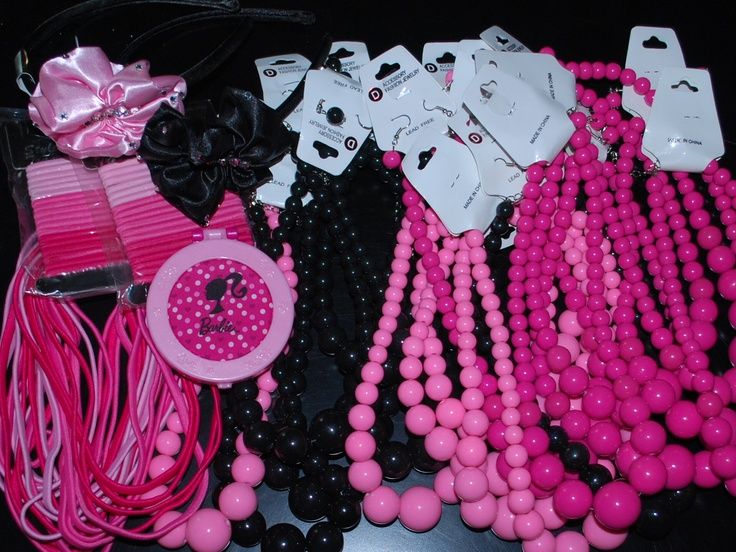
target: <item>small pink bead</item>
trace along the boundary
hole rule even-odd
[[[183,433],[184,431],[183,425],[180,417],[177,412],[173,412],[168,416],[166,424],[168,429],[176,433]]]
[[[401,156],[398,152],[394,151],[388,151],[383,154],[382,160],[385,167],[389,169],[395,169],[399,167],[401,163]]]
[[[441,516],[441,512],[442,508],[440,499],[434,491],[425,487],[412,487],[404,492],[401,496],[400,500],[399,517],[400,522],[408,529],[415,532],[424,532],[429,530],[437,524]]]
[[[205,508],[196,512],[188,521],[186,525],[186,540],[188,545],[196,552],[220,552],[226,548],[230,542],[231,532],[231,528],[230,521],[218,510],[210,508]]]
[[[449,460],[455,453],[458,443],[458,437],[455,431],[442,427],[436,427],[425,437],[425,448],[428,454],[436,460],[445,461]]]
[[[544,521],[540,514],[532,510],[530,512],[523,514],[517,515],[513,523],[514,532],[517,534],[518,538],[525,540],[532,540],[537,538],[544,532]]]
[[[545,490],[553,490],[560,484],[564,477],[564,466],[557,456],[547,453],[539,456],[533,460],[530,467],[530,471],[533,483],[537,486]]]
[[[376,442],[372,435],[366,431],[353,431],[347,438],[345,442],[345,451],[348,457],[355,462],[362,462],[371,459],[376,451]]]
[[[366,518],[372,523],[379,525],[387,525],[391,523],[398,517],[399,513],[401,500],[397,492],[390,487],[380,486],[367,494],[364,498],[363,503],[363,512]]]
[[[668,430],[675,436],[684,439],[694,438],[699,432],[703,422],[702,418],[697,411],[697,407],[693,403],[686,401],[678,401],[666,412],[665,419]]]
[[[556,536],[556,545],[555,552],[589,552],[589,545],[586,539],[582,534],[572,531],[564,531]]]
[[[151,459],[148,470],[148,476],[152,479],[164,473],[168,470],[175,464],[175,460],[173,457],[166,455],[158,455]]]
[[[375,423],[375,412],[373,408],[367,405],[355,405],[350,409],[348,416],[348,421],[353,429],[359,431],[368,431]]]
[[[237,482],[244,483],[254,487],[258,486],[262,482],[265,475],[265,465],[259,456],[247,452],[236,457],[232,464],[232,473],[233,479]]]
[[[157,540],[162,547],[170,549],[174,549],[182,547],[186,544],[186,523],[182,523]],[[169,524],[180,518],[182,514],[177,511],[168,511],[161,516],[154,524],[154,531],[158,531]]]
[[[525,540],[522,544],[522,552],[555,552],[556,542],[554,535],[547,530],[544,530],[536,539]]]
[[[515,514],[522,514],[527,513],[532,510],[535,502],[535,495],[529,490],[510,490],[508,497],[508,501],[509,509]]]
[[[382,472],[380,466],[373,459],[361,462],[355,462],[351,464],[348,470],[348,476],[351,486],[360,492],[367,493],[371,492],[378,488],[381,483],[382,477]]]
[[[619,430],[614,423],[607,421],[603,421],[597,423],[592,426],[588,434],[588,443],[592,451],[599,456],[612,457],[616,452],[621,444],[621,438]]]
[[[565,520],[559,516],[554,507],[553,500],[553,496],[548,497],[537,500],[534,506],[534,510],[541,515],[544,521],[545,528],[551,531],[558,529],[565,524]]]
[[[230,520],[235,521],[242,521],[249,517],[256,511],[258,504],[257,497],[253,489],[250,485],[244,483],[234,482],[226,486],[221,492],[218,499],[219,510]]]
[[[169,430],[164,430],[156,437],[156,450],[161,454],[171,456],[175,456],[181,450],[181,439],[177,433]]]
[[[709,451],[700,451],[694,455],[695,467],[695,473],[694,482],[698,487],[705,488],[715,488],[720,482],[720,481],[713,471],[711,461],[712,453]]]
[[[710,459],[712,470],[715,475],[722,480],[729,480],[736,477],[736,446],[732,445],[721,447],[712,452]]]
[[[646,420],[638,424],[632,429],[631,442],[638,452],[642,454],[657,454],[662,450],[666,443],[666,433],[663,427],[659,424],[651,420]]]
[[[427,435],[435,429],[436,420],[434,411],[429,407],[423,404],[419,404],[411,407],[407,412],[405,419],[406,426],[409,431],[416,435],[422,436]]]
[[[628,535],[628,531],[613,531],[601,525],[592,513],[585,518],[583,525],[583,534],[590,544],[600,550],[612,550],[617,548],[623,544]]]

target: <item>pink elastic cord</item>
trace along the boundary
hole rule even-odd
[[[113,264],[124,262],[124,256],[113,222],[109,205],[97,171],[88,169],[78,160],[54,159],[32,164],[26,169],[29,193],[44,267],[45,276],[54,276],[104,267]]]
[[[29,270],[18,270],[8,291],[0,340],[0,463],[0,486],[5,492],[11,514],[39,550],[109,550],[115,537],[137,540],[156,540],[199,510],[208,489],[207,471],[221,438],[219,394],[213,387],[214,413],[206,449],[199,445],[200,411],[195,384],[177,377],[151,346],[142,309],[135,312],[115,308],[101,334],[75,303],[35,296],[25,292],[34,285]],[[155,439],[173,410],[180,416],[185,432],[181,449],[172,468],[150,480],[147,469],[156,449]],[[32,267],[41,261],[38,247],[31,242],[22,252],[18,267]],[[156,531],[149,530],[166,511],[186,507],[181,517]],[[124,528],[130,518],[144,521],[133,529]]]
[[[132,159],[102,166],[99,173],[110,204],[118,233],[121,238],[134,275],[134,283],[149,283],[163,263],[174,253],[191,242],[192,235],[202,229],[169,203],[156,190],[145,163]],[[252,245],[253,241],[241,201],[236,194],[226,192],[224,201],[210,221],[210,227],[236,230],[240,240]]]

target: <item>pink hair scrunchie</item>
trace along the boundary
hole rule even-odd
[[[37,86],[30,100],[29,115],[42,132],[54,140],[59,151],[75,158],[102,157],[117,157],[135,154],[147,121],[164,102],[183,113],[183,99],[186,93],[186,84],[183,78],[176,76],[150,77],[149,64],[145,59],[126,66],[112,63],[99,47],[79,47],[67,54],[49,60],[41,67]]]

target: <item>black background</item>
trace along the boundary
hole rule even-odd
[[[710,68],[727,149],[725,165],[733,167],[736,114],[733,28],[736,23],[736,3],[693,2],[680,9],[663,2],[611,2],[589,1],[579,3],[537,2],[377,2],[263,2],[258,6],[309,9],[317,15],[317,24],[311,27],[282,24],[258,24],[250,38],[209,80],[190,89],[188,100],[216,98],[224,86],[231,85],[261,93],[253,60],[259,57],[294,52],[313,57],[326,31],[335,39],[366,41],[372,57],[399,43],[419,57],[425,42],[476,38],[481,31],[496,23],[534,50],[551,45],[562,60],[624,62],[630,27],[637,25],[667,26],[676,29],[688,66]],[[444,506],[442,522],[428,534],[413,534],[403,529],[398,522],[380,530],[363,520],[357,529],[345,535],[346,552],[519,550],[521,545],[499,540],[489,532],[473,532],[461,524],[457,506]],[[652,542],[631,535],[621,549],[632,551],[705,550],[732,550],[736,541],[736,501],[720,489],[699,492],[695,507],[680,517],[677,526],[665,541]],[[131,37],[172,16],[176,8],[136,6],[115,10],[104,17],[76,23],[47,45],[46,58],[73,48],[75,34],[81,45],[101,45],[114,61]],[[74,2],[27,0],[3,2],[0,24],[0,106],[24,107],[27,99],[14,87],[13,55],[42,20]],[[152,74],[180,72],[206,53],[223,37],[227,27],[196,28],[196,31],[159,42],[141,53],[152,61]],[[313,352],[309,372],[310,387],[305,398],[306,416],[331,405],[341,392],[340,378],[332,360]],[[19,242],[14,206],[5,186],[0,186],[0,288],[4,291],[15,265]],[[371,202],[365,201],[354,212],[372,252],[390,252],[390,235],[385,227],[372,226]],[[262,510],[269,524],[294,520],[286,504],[286,495],[261,488],[258,492]],[[5,542],[0,549],[17,551],[34,550],[9,517],[3,503],[0,509],[0,525]],[[110,298],[84,302],[90,310],[99,314],[110,309]],[[414,474],[397,486],[400,490],[416,482],[431,486],[431,480]],[[143,550],[138,544],[118,543],[114,550]],[[336,289],[336,304],[346,300],[344,290]],[[356,187],[366,183],[359,177]]]

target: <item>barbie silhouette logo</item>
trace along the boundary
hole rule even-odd
[[[255,349],[263,340],[270,328],[273,314],[272,298],[267,286],[257,273],[241,263],[228,259],[211,259],[194,265],[184,272],[172,289],[168,303],[169,322],[174,334],[182,345],[192,353],[208,360],[230,360],[242,357]]]

